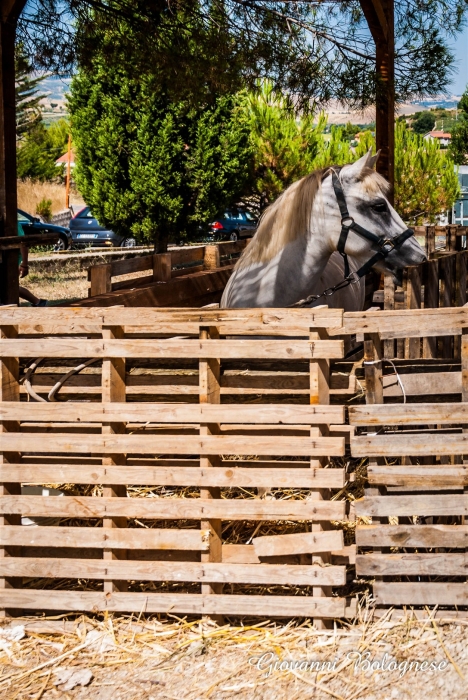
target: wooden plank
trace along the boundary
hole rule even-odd
[[[424,425],[429,424],[450,425],[464,423],[468,423],[468,403],[419,403],[415,404],[403,404],[359,405],[349,407],[349,423],[356,426],[369,425]],[[403,382],[406,376],[403,375]]]
[[[160,254],[153,255],[153,280],[156,282],[168,282],[171,278],[171,253],[164,253]]]
[[[425,396],[459,394],[461,393],[461,372],[439,372],[418,373],[410,374],[400,374],[400,380],[404,387],[407,396]],[[384,397],[403,396],[401,388],[395,375],[388,375],[383,377]]]
[[[466,576],[468,565],[468,559],[465,553],[426,553],[376,554],[370,553],[356,556],[356,575],[362,576]]]
[[[335,359],[343,357],[343,341],[331,340],[322,340],[310,342],[302,340],[244,340],[234,339],[204,341],[200,340],[156,339],[151,341],[140,339],[118,340],[48,339],[38,339],[33,343],[28,339],[5,339],[0,346],[0,357],[16,357],[81,358],[85,357],[108,358],[190,358],[208,358],[253,359],[257,358],[294,360],[301,359]]]
[[[451,455],[468,453],[468,434],[457,433],[453,434],[444,433],[442,437],[436,433],[406,434],[399,433],[392,435],[361,436],[351,439],[351,452],[354,457],[375,456],[409,456]]]
[[[438,260],[428,260],[424,265],[423,275],[424,293],[424,308],[438,308],[439,304],[439,265]],[[423,358],[435,358],[437,355],[437,337],[423,337]],[[428,227],[432,229],[434,227]]]
[[[171,251],[172,265],[181,265],[195,262],[199,261],[203,261],[204,257],[205,250],[205,246],[198,246],[196,247],[190,247]]]
[[[47,465],[29,464],[0,465],[0,480],[7,481],[15,479],[22,483],[125,484],[138,485],[220,487],[238,487],[249,488],[256,487],[279,488],[343,488],[346,480],[345,469],[331,469],[271,468],[272,466],[260,468],[241,468],[234,461],[230,467],[225,463],[220,468],[213,468],[208,471],[194,466],[186,467],[148,467],[130,466],[120,469],[116,467],[112,469],[95,465],[72,464],[68,465],[51,464]]]
[[[356,312],[345,312],[343,316],[343,326],[339,328],[329,328],[330,336],[359,333],[379,333],[382,339],[389,338],[422,337],[437,335],[452,335],[461,333],[461,328],[468,325],[468,307],[452,307],[451,308],[417,309],[388,311],[384,313],[372,311]]]
[[[391,605],[452,606],[464,606],[468,604],[468,587],[463,583],[452,583],[448,582],[438,583],[415,582],[413,583],[407,582],[403,583],[389,582],[374,582],[373,595],[377,604]]]
[[[90,452],[106,454],[124,453],[145,454],[177,454],[181,455],[200,454],[208,455],[225,454],[239,454],[240,447],[249,454],[284,456],[321,456],[326,455],[343,456],[345,452],[345,442],[343,438],[320,438],[273,436],[244,436],[241,442],[238,436],[222,435],[201,436],[187,435],[182,441],[178,436],[170,435],[97,435],[77,436],[65,434],[44,434],[12,433],[2,435],[2,449],[8,451],[20,451],[24,453],[72,452],[82,454]],[[453,436],[443,436],[445,440]]]
[[[186,529],[136,528],[127,529],[111,528],[107,530],[96,527],[75,527],[49,526],[44,527],[24,526],[19,525],[6,528],[0,528],[0,545],[5,546],[19,546],[42,547],[46,544],[49,547],[113,549],[163,550],[189,550],[204,551],[208,549],[209,533],[205,530]]]
[[[215,405],[205,404],[144,403],[107,402],[99,403],[68,402],[64,403],[15,403],[5,402],[0,404],[0,420],[84,422],[129,421],[145,424],[149,422],[160,423],[197,423],[208,422],[254,424],[301,424],[344,423],[344,406],[281,404],[248,405],[230,404]],[[466,409],[466,421],[468,424],[468,403]],[[461,404],[449,404],[457,407]]]
[[[170,519],[192,519],[196,520],[218,518],[225,520],[341,520],[345,518],[346,504],[342,501],[328,502],[324,501],[294,500],[225,499],[175,498],[115,498],[93,497],[52,497],[7,495],[0,498],[0,513],[33,517],[66,517],[89,518],[114,517],[145,518],[153,520]]]
[[[80,578],[125,581],[130,580],[227,583],[247,583],[269,585],[290,585],[291,581],[296,585],[307,585],[323,584],[341,586],[346,583],[346,568],[341,566],[333,566],[323,567],[310,565],[240,564],[227,564],[219,562],[168,562],[156,561],[148,562],[113,560],[106,561],[91,559],[53,559],[26,557],[21,558],[9,557],[0,561],[0,576],[23,576],[27,577],[76,579]]]
[[[220,267],[220,249],[218,245],[205,245],[204,264],[204,269],[208,270],[212,269],[216,269]]]
[[[422,547],[426,548],[443,547],[454,549],[459,548],[464,548],[468,546],[468,526],[464,525],[412,525],[359,525],[356,529],[356,544],[360,547]]]
[[[458,494],[428,494],[424,495],[412,494],[413,495],[383,496],[367,496],[355,502],[355,511],[357,516],[415,516],[419,515],[428,516],[441,516],[446,515],[455,516],[468,514],[468,495]]]
[[[436,465],[375,465],[368,466],[368,483],[392,486],[411,487],[422,490],[441,489],[459,489],[468,484],[468,466]]]
[[[421,275],[419,266],[412,266],[407,268],[406,269],[407,278],[406,293],[406,308],[411,309],[420,309],[422,300],[421,287]],[[420,358],[420,338],[408,338],[405,342],[405,356],[409,358]]]
[[[125,359],[121,358],[105,359],[102,364],[102,401],[108,404],[115,401],[121,403],[125,401],[126,391],[125,383],[126,371]],[[126,424],[118,419],[116,420],[103,422],[101,429],[103,438],[113,440],[116,435],[126,434]],[[111,474],[114,466],[125,467],[126,463],[126,455],[118,452],[113,452],[102,457],[102,466]],[[103,496],[107,498],[117,497],[124,498],[127,494],[126,485],[112,483],[104,485]],[[124,328],[120,326],[102,326],[102,337],[104,341],[121,340],[124,336]],[[114,550],[106,547],[103,552],[103,559],[106,564],[110,564],[114,559],[126,559],[127,555],[125,550]],[[104,518],[102,524],[105,531],[115,528],[127,528],[127,518]],[[127,590],[127,584],[120,581],[113,581],[106,578],[103,583],[105,593],[117,590]]]
[[[440,307],[450,307],[454,306],[453,296],[454,298],[455,267],[454,265],[456,256],[447,256],[439,260],[439,269],[441,281],[440,300]],[[443,357],[450,358],[453,356],[453,340],[450,336],[444,335],[442,342]]]
[[[104,264],[102,265],[97,265],[90,268],[90,296],[94,296],[110,293],[112,288],[111,275],[111,264]]]
[[[130,259],[114,261],[110,263],[111,267],[111,277],[143,271],[153,270],[153,254],[138,257],[130,258]]]
[[[395,310],[395,283],[392,276],[388,274],[384,274],[384,283],[383,298],[384,310]],[[386,340],[383,344],[383,356],[386,358],[391,358],[395,357],[395,340]]]
[[[50,591],[27,589],[22,591],[0,591],[0,605],[20,607],[25,609],[87,611],[95,613],[101,611],[149,613],[153,612],[194,614],[199,615],[216,614],[270,617],[323,617],[338,618],[345,617],[347,605],[347,598],[315,598],[308,596],[221,595],[150,593],[125,593],[117,592],[109,594],[91,591],[80,592],[55,590],[52,596]],[[351,616],[354,614],[351,607]]]
[[[134,308],[96,307],[49,307],[45,308],[17,307],[0,307],[0,324],[9,325],[20,325],[26,323],[39,326],[53,324],[58,329],[62,323],[64,328],[79,326],[88,323],[137,327],[145,327],[157,332],[159,328],[172,324],[179,324],[178,329],[187,331],[193,323],[192,331],[197,333],[200,325],[218,325],[222,323],[236,324],[239,332],[263,328],[270,331],[288,329],[295,332],[302,330],[308,335],[310,327],[332,327],[337,328],[342,326],[343,313],[342,309],[331,309],[322,306],[317,308],[297,309],[265,309],[261,308],[247,309],[223,309],[139,308],[136,316]]]
[[[255,550],[255,554],[259,557],[269,557],[280,556],[290,554],[309,554],[343,549],[344,545],[343,531],[333,530],[328,531],[299,533],[280,535],[256,537],[252,540]]]

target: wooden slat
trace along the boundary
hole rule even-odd
[[[356,529],[356,542],[359,547],[377,546],[382,547],[418,547],[431,548],[435,547],[458,548],[464,548],[468,546],[468,526],[464,525],[414,525],[359,525]]]
[[[466,576],[468,568],[468,558],[465,553],[430,553],[374,554],[356,555],[356,575],[362,576]]]
[[[54,464],[44,465],[32,464],[0,465],[0,481],[10,481],[15,479],[23,483],[124,484],[124,485],[226,487],[309,488],[344,488],[346,477],[344,469],[281,468],[281,463],[263,468],[239,468],[234,461],[231,467],[224,463],[222,467],[207,470],[196,466],[182,467],[152,467],[126,466],[122,468],[114,467],[110,469],[97,465],[75,464]]]
[[[253,563],[258,564],[262,561],[256,553],[254,545],[237,545],[227,544],[222,546],[222,561],[228,563]],[[334,563],[339,564],[354,564],[356,556],[356,545],[349,545],[340,549],[331,551]],[[280,560],[291,559],[297,559],[302,555],[288,553],[290,554],[280,555]],[[284,560],[282,563],[286,563]]]
[[[409,434],[396,433],[392,435],[361,436],[351,439],[351,452],[354,457],[379,456],[404,456],[408,455],[415,456],[446,455],[451,455],[468,453],[468,434],[457,433],[453,434],[444,434],[442,439],[438,434],[423,433],[419,434]]]
[[[410,487],[421,490],[462,488],[468,484],[468,466],[436,465],[368,465],[368,480],[370,484],[378,484],[392,486]]]
[[[0,420],[87,422],[120,421],[135,421],[139,423],[199,423],[203,422],[269,424],[314,424],[331,423],[338,424],[344,422],[344,410],[343,406],[282,404],[276,405],[254,405],[224,404],[220,405],[200,404],[144,403],[133,404],[125,403],[91,403],[75,402],[42,404],[30,402],[13,405],[9,402],[0,403]],[[468,421],[468,403],[466,416]]]
[[[334,530],[329,531],[302,533],[258,537],[253,539],[253,543],[256,555],[259,557],[269,557],[280,556],[290,554],[309,554],[343,549],[344,545],[343,531]]]
[[[457,394],[461,393],[461,376],[460,372],[446,372],[438,371],[436,372],[400,374],[400,379],[404,387],[406,396],[441,395]],[[384,397],[403,396],[402,391],[395,375],[383,376]]]
[[[114,261],[110,263],[111,267],[111,277],[127,274],[143,271],[153,270],[153,255],[151,254],[124,260]]]
[[[124,498],[70,497],[14,496],[7,495],[0,498],[0,512],[13,515],[18,514],[30,517],[70,517],[85,518],[118,517],[159,519],[196,519],[219,518],[223,520],[340,520],[344,519],[346,504],[342,501],[320,501],[237,499],[163,498]]]
[[[377,604],[394,605],[449,606],[453,607],[458,606],[464,606],[468,604],[468,587],[462,583],[452,583],[448,582],[438,583],[414,582],[416,583],[378,582],[374,582],[373,595]]]
[[[303,331],[308,335],[310,327],[327,327],[342,328],[343,310],[324,307],[308,309],[221,309],[139,308],[137,314],[134,308],[96,307],[49,307],[45,308],[15,307],[0,307],[0,325],[19,325],[27,323],[37,326],[55,326],[57,334],[61,332],[60,327],[68,330],[81,327],[85,324],[108,325],[121,325],[135,329],[144,327],[154,332],[166,332],[158,330],[166,326],[173,327],[181,331],[197,333],[200,325],[210,325],[230,324],[229,328],[237,328],[238,333],[263,329],[272,331],[279,330],[285,333]],[[220,326],[220,332],[225,333],[224,325]],[[450,315],[453,310],[444,310]],[[463,317],[468,319],[466,312]]]
[[[208,549],[208,534],[206,530],[183,529],[141,528],[124,529],[114,528],[107,530],[95,527],[74,527],[52,526],[41,527],[27,526],[10,526],[6,528],[0,528],[0,542],[2,546],[20,546],[80,548],[94,548],[154,550],[162,549],[169,550],[189,550],[204,551]]]
[[[11,433],[2,435],[2,450],[41,454],[51,452],[59,452],[85,454],[89,452],[107,454],[123,453],[144,454],[177,454],[181,455],[200,454],[238,454],[242,451],[247,454],[285,456],[321,456],[326,455],[343,456],[345,452],[345,438],[319,438],[272,436],[247,436],[216,435],[204,436],[188,435],[182,440],[176,435],[146,435],[142,434],[124,435],[89,435],[85,436],[63,434]]]
[[[384,313],[375,311],[353,312],[345,312],[343,316],[343,326],[339,328],[329,328],[329,335],[335,335],[362,333],[379,333],[383,339],[390,338],[423,337],[437,335],[447,335],[460,334],[462,327],[468,326],[468,309],[464,307],[453,307],[451,308],[419,309],[388,311]]]
[[[369,496],[355,501],[355,511],[357,516],[414,516],[418,515],[427,516],[437,516],[448,515],[452,516],[468,514],[468,495],[456,494],[446,495],[442,494],[418,495],[414,494],[406,496]]]
[[[414,404],[390,404],[349,406],[349,421],[354,426],[369,425],[423,425],[430,424],[449,425],[463,423],[468,423],[468,403],[418,403]],[[401,379],[405,380],[404,374]]]
[[[74,579],[79,578],[125,581],[130,580],[229,583],[243,583],[275,585],[290,585],[292,580],[295,585],[318,585],[322,584],[342,586],[346,583],[346,567],[338,566],[321,567],[312,565],[236,564],[227,564],[219,562],[146,562],[115,560],[106,561],[91,559],[52,559],[25,557],[19,558],[9,557],[0,560],[0,575],[29,577]]]
[[[81,358],[85,357],[122,358],[194,358],[266,359],[282,359],[341,358],[343,354],[343,341],[331,340],[322,340],[310,342],[302,340],[291,341],[279,340],[206,340],[179,340],[175,339],[159,340],[117,340],[50,339],[40,338],[33,343],[29,340],[21,339],[16,340],[5,339],[0,344],[0,357],[16,357]]]
[[[28,589],[22,591],[16,590],[8,591],[0,590],[0,605],[27,609],[85,611],[93,612],[102,611],[148,613],[152,612],[193,614],[200,615],[214,614],[286,617],[325,617],[336,618],[345,617],[348,608],[352,617],[355,613],[355,607],[347,605],[346,598],[315,598],[307,596],[217,595],[186,594],[132,593],[117,592],[106,594],[99,592],[53,591]]]

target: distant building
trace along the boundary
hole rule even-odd
[[[468,166],[458,166],[458,176],[461,191],[458,199],[453,206],[449,218],[451,223],[456,224],[460,224],[464,226],[468,226]]]
[[[424,140],[437,140],[441,146],[446,147],[450,144],[451,140],[451,134],[446,132],[438,131],[431,131],[424,135]]]
[[[66,167],[67,166],[68,158],[68,152],[67,152],[61,156],[55,162],[56,166],[59,167],[63,165]],[[71,151],[70,164],[70,165],[72,169],[75,165],[75,154],[73,150]]]

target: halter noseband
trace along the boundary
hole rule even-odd
[[[350,215],[347,207],[346,200],[340,179],[334,170],[332,170],[332,181],[335,194],[341,215],[341,230],[337,250],[343,258],[344,264],[344,278],[333,287],[328,288],[320,294],[310,295],[288,307],[304,307],[323,297],[331,296],[337,291],[357,282],[366,275],[379,260],[384,259],[394,250],[400,248],[405,241],[415,234],[410,227],[394,238],[383,238],[367,230],[355,222]],[[350,230],[370,241],[378,247],[378,251],[362,266],[355,272],[351,273],[345,247]]]
[[[363,266],[353,273],[357,281],[367,274],[371,269],[379,260],[384,259],[395,249],[400,248],[402,244],[414,234],[414,229],[408,228],[393,239],[387,238],[383,238],[367,230],[355,222],[350,215],[348,210],[344,193],[341,182],[335,171],[333,169],[332,176],[333,187],[341,215],[341,231],[338,243],[337,250],[343,258],[344,262],[344,275],[345,279],[350,278],[350,271],[348,257],[345,251],[345,247],[350,229],[378,246],[378,251]]]

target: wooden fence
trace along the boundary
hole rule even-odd
[[[196,273],[206,273],[201,275],[203,282],[208,277],[216,278],[216,272],[223,268],[225,274],[220,276],[221,286],[217,285],[215,291],[222,292],[226,283],[233,265],[244,249],[250,239],[228,242],[211,245],[183,248],[163,254],[153,254],[131,259],[111,262],[93,266],[88,271],[89,288],[88,293],[90,300],[85,305],[95,304],[94,297],[111,294],[110,299],[113,304],[120,303],[119,299],[125,299],[124,291],[134,290],[169,282],[177,278],[195,275],[197,281],[201,276]],[[184,293],[192,306],[198,306],[193,297],[193,290],[189,284],[180,282],[169,286],[170,296],[161,300],[164,305],[180,305],[185,300]],[[139,272],[146,273],[130,279],[113,279]],[[159,297],[164,292],[159,287],[158,291]]]
[[[349,430],[344,424],[344,407],[329,404],[329,361],[343,355],[343,341],[328,338],[324,328],[342,326],[342,311],[325,309],[254,310],[62,309],[36,309],[0,307],[0,607],[5,610],[122,611],[241,616],[337,618],[354,615],[354,601],[341,592],[346,582],[346,565],[354,556],[354,547],[344,547],[343,531],[331,529],[330,521],[347,520],[347,502],[330,498],[346,485],[345,468],[330,463],[330,457],[343,457]],[[75,373],[50,402],[26,401],[25,386],[41,398],[83,358],[97,361],[82,371],[100,382],[89,395],[80,393]],[[63,401],[65,389],[76,391],[80,400]],[[222,396],[223,378],[230,380],[229,397]],[[27,369],[39,357],[46,358],[33,373]],[[52,484],[63,496],[45,495]],[[299,376],[306,391],[297,392]],[[141,384],[128,382],[143,376]],[[246,392],[246,377],[253,383]]]

